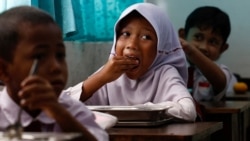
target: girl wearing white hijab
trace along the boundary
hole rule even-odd
[[[185,56],[179,41],[178,36],[168,18],[167,14],[157,6],[149,3],[138,3],[129,7],[122,13],[115,26],[114,44],[112,48],[110,57],[107,63],[95,73],[82,83],[68,89],[70,91],[70,95],[82,101],[87,105],[96,105],[127,106],[145,104],[147,104],[171,107],[166,110],[166,114],[181,119],[189,121],[194,121],[196,117],[196,112],[193,100],[186,87],[187,75],[187,66]]]

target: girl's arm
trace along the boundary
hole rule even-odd
[[[82,92],[80,98],[80,100],[84,102],[85,101],[92,96],[94,92],[98,90],[100,88],[107,83],[111,82],[115,80],[128,70],[129,70],[135,67],[139,62],[136,60],[121,56],[112,56],[108,61],[101,69],[101,70],[96,73],[95,73],[83,82],[82,88]]]

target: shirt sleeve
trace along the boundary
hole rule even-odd
[[[188,98],[184,98],[180,99],[177,103],[173,102],[168,103],[172,106],[167,110],[167,114],[172,115],[170,116],[176,117],[183,120],[190,121],[195,121],[197,115],[194,103],[192,99]]]
[[[227,79],[227,85],[226,92],[233,92],[233,87],[236,82],[237,82],[237,78],[235,76],[229,69],[229,68],[224,65],[222,65],[220,66],[222,70],[225,74]]]
[[[72,87],[70,87],[63,91],[65,92],[65,93],[74,99],[79,100],[80,100],[80,97],[81,95],[83,82],[81,82],[76,85]]]
[[[155,103],[148,102],[142,105],[135,105],[138,106],[143,106],[145,105],[155,107],[162,107],[166,108],[165,114],[171,117],[173,117],[180,120],[189,121],[195,121],[197,115],[195,105],[192,98],[182,98],[176,102],[172,101],[167,101],[159,103],[153,104]]]
[[[226,93],[230,93],[233,92],[233,86],[237,81],[237,80],[233,73],[229,70],[227,66],[221,64],[220,67],[224,73],[226,77],[226,85],[225,89],[213,98],[215,102],[216,101],[220,101]]]
[[[106,131],[102,128],[95,122],[95,118],[96,118],[92,111],[87,108],[84,104],[78,100],[77,100],[70,98],[66,92],[68,92],[69,91],[64,91],[60,96],[59,100],[65,107],[80,123],[91,133],[96,137],[98,141],[108,141],[109,139],[109,137]]]

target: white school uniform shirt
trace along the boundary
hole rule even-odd
[[[227,94],[225,93],[229,93],[233,92],[233,86],[237,81],[236,77],[234,75],[228,68],[228,67],[222,64],[218,64],[216,63],[221,69],[224,73],[226,77],[226,86],[224,89],[224,90],[217,94],[214,93],[212,86],[200,71],[196,68],[195,67],[194,76],[193,93],[193,97],[198,101],[219,101]]]
[[[158,89],[153,89],[149,87],[147,88],[148,92],[142,92],[141,89],[135,89],[130,93],[123,93],[124,89],[129,89],[125,86],[124,88],[123,79],[129,79],[126,75],[122,75],[121,77],[114,81],[105,85],[96,91],[92,96],[92,97],[85,101],[85,105],[103,105],[118,106],[145,105],[150,105],[164,107],[170,107],[166,112],[166,114],[177,118],[186,120],[190,121],[194,121],[196,116],[195,108],[193,103],[192,98],[185,86],[185,82],[182,79],[178,72],[174,67],[169,65],[165,65],[156,71],[154,71],[155,75],[151,74],[149,75],[153,77],[145,77],[145,81],[151,81],[156,85],[158,85]],[[82,90],[82,86],[84,82],[81,82],[73,87],[69,87],[66,91],[72,97],[79,100]],[[133,82],[136,87],[140,87],[140,82],[139,84],[137,80]],[[113,89],[114,87],[119,88],[120,92],[115,89]],[[162,93],[158,91],[163,91]]]
[[[108,141],[108,135],[101,127],[96,124],[94,120],[95,118],[92,112],[88,109],[87,109],[85,105],[79,101],[75,100],[70,97],[64,92],[62,92],[59,98],[59,102],[85,127],[90,132],[96,137],[98,141]],[[14,102],[8,94],[6,88],[4,88],[0,93],[0,131],[5,131],[6,127],[14,123],[17,119],[17,115],[20,107]],[[37,116],[36,120],[39,120],[42,124],[42,132],[61,132],[61,130],[59,126],[55,121],[56,120],[52,119],[46,115],[42,112],[41,114]],[[26,127],[34,120],[31,116],[24,111],[22,111],[21,120],[22,126]]]

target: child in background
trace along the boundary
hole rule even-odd
[[[11,125],[15,123],[18,117],[18,112],[21,107],[23,109],[20,121],[24,131],[37,131],[41,130],[41,132],[74,132],[82,134],[82,140],[86,140],[90,141],[95,140],[99,140],[108,141],[108,134],[95,123],[93,113],[85,107],[83,103],[73,99],[64,93],[61,93],[66,83],[68,74],[67,69],[67,65],[65,59],[66,54],[61,31],[50,15],[36,8],[27,6],[22,6],[10,9],[0,14],[0,78],[6,86],[0,94],[0,131],[4,131]],[[32,75],[29,75],[30,68],[35,60],[37,60],[37,65],[36,74]],[[39,124],[33,125],[33,121],[38,121]]]
[[[195,105],[194,105],[192,97],[186,88],[187,74],[187,67],[185,55],[180,44],[178,36],[165,12],[158,6],[148,3],[138,3],[129,7],[122,13],[115,26],[115,32],[114,41],[110,57],[107,63],[95,73],[82,83],[80,83],[74,87],[67,89],[72,97],[79,99],[88,105],[100,105],[123,106],[127,106],[145,104],[158,104],[162,106],[171,107],[166,112],[166,114],[177,118],[189,121],[194,121],[196,117]]]
[[[216,62],[224,51],[225,52],[228,48],[227,39],[230,33],[230,23],[229,16],[224,12],[218,8],[210,6],[204,6],[196,9],[187,17],[185,25],[185,29],[181,28],[179,31],[179,36],[184,39],[180,39],[184,50],[188,60],[190,64],[190,68],[194,68],[194,71],[190,75],[190,81],[193,97],[198,101],[219,101],[224,97],[227,92],[233,91],[233,86],[237,81],[236,77],[230,71],[225,65],[220,64],[216,63]]]

